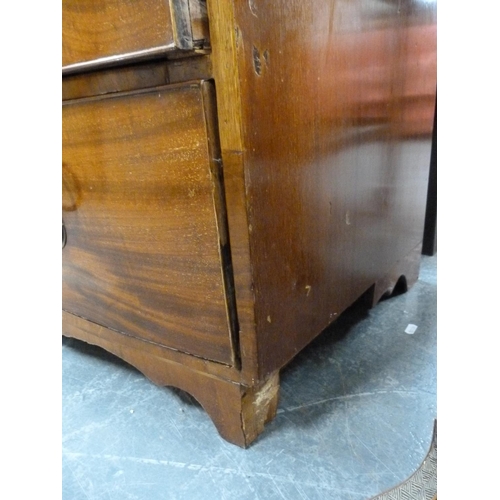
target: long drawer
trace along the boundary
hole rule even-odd
[[[104,97],[67,101],[63,108],[63,241],[63,310],[119,332],[212,360],[228,364],[234,363],[231,327],[228,318],[227,280],[224,257],[225,239],[222,192],[214,147],[215,138],[210,110],[213,105],[210,82],[198,82]]]
[[[128,61],[139,60],[171,53],[191,51],[208,45],[209,34],[205,0],[62,0],[62,56],[63,74]]]

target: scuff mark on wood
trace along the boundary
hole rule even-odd
[[[280,385],[275,384],[275,380],[272,376],[271,380],[270,378],[255,395],[255,400],[251,403],[258,407],[266,407],[276,395]]]
[[[261,76],[262,70],[262,64],[260,58],[260,53],[257,47],[253,46],[252,54],[253,58],[253,62],[255,73],[259,76]]]
[[[262,54],[266,64],[266,66],[269,66],[269,50],[267,49],[265,50],[264,50],[263,54]]]
[[[250,10],[253,16],[258,17],[256,5],[255,4],[255,0],[249,0],[248,3]]]
[[[246,437],[246,443],[252,442],[262,431],[266,423],[273,419],[276,414],[278,402],[279,390],[279,370],[270,375],[268,379],[259,387],[249,388],[242,397],[242,410],[241,417],[243,429]]]
[[[346,225],[351,225],[350,212],[348,211],[346,211],[345,216],[345,221]]]
[[[241,35],[240,28],[237,26],[235,26],[235,44],[237,49],[239,46],[240,39]]]

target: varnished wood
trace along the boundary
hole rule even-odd
[[[208,40],[194,38],[208,36],[203,0],[86,0],[64,0],[62,6],[62,31],[63,35],[62,58],[63,72],[70,73],[111,65],[122,62],[133,62],[140,59],[165,56],[171,52],[182,51],[192,51],[197,47],[208,46]],[[194,19],[194,30],[191,26],[190,3],[193,7]]]
[[[142,358],[145,364],[149,358],[150,369],[155,370],[155,360],[163,359],[173,363],[184,365],[192,372],[196,372],[237,384],[242,383],[240,370],[229,365],[215,362],[189,354],[152,342],[146,342],[139,338],[123,334],[62,310],[62,331],[64,336],[75,338],[100,346],[118,356],[123,357],[121,353],[122,349],[135,352],[135,358]],[[134,362],[127,360],[143,372],[146,368],[142,369]]]
[[[169,54],[170,61],[130,65],[64,78],[63,97],[108,96],[71,102],[71,133],[63,148],[75,157],[76,172],[64,168],[67,191],[63,206],[68,239],[63,254],[70,258],[66,288],[73,313],[91,320],[64,313],[63,333],[100,345],[130,362],[157,383],[179,386],[199,399],[226,440],[246,447],[276,413],[280,368],[363,294],[373,305],[402,283],[409,288],[418,278],[436,84],[436,4],[403,0],[391,3],[372,0],[264,1],[207,0],[208,21],[190,3],[191,33],[210,33],[211,58],[179,58],[179,50]],[[211,77],[214,82],[182,86],[110,96],[115,92],[149,88],[161,84]],[[160,285],[137,268],[152,261],[155,276],[174,276],[174,288]],[[152,227],[161,229],[147,241],[147,251],[139,246],[134,231],[144,237]],[[103,189],[106,172],[114,173],[119,164],[116,187]],[[182,220],[175,228],[180,244],[171,246],[171,221]],[[87,199],[97,207],[103,195],[108,201],[103,210],[88,209]],[[75,228],[82,233],[76,253],[71,248]],[[156,312],[142,308],[156,292]],[[100,182],[97,192],[90,189],[88,172]],[[141,199],[139,208],[125,199],[124,194]],[[147,300],[135,301],[132,289],[139,289]],[[129,164],[137,174],[129,180],[125,175]],[[170,92],[187,94],[175,100]],[[193,220],[195,231],[183,224]],[[162,202],[164,193],[174,206]],[[194,192],[191,202],[182,196]],[[193,280],[180,278],[185,271]],[[128,133],[113,132],[123,126]]]
[[[228,322],[215,198],[217,175],[212,173],[210,148],[207,139],[207,116],[204,111],[202,85],[194,84],[71,102],[63,107],[63,217],[67,232],[67,243],[63,251],[63,309],[115,330],[213,360],[233,364],[235,359]]]
[[[226,207],[226,191],[224,185],[224,177],[222,165],[216,105],[216,94],[213,82],[204,82],[202,89],[203,105],[206,122],[212,125],[207,128],[207,136],[211,169],[214,180],[214,200],[220,244],[220,253],[224,288],[227,306],[229,328],[233,350],[233,366],[240,368],[241,366],[239,322],[236,303],[233,268]]]
[[[62,84],[62,99],[67,100],[102,95],[115,92],[131,91],[159,86],[171,83],[178,83],[193,80],[207,80],[212,78],[211,60],[209,55],[164,61],[160,61],[137,64],[73,75],[64,78]]]
[[[193,80],[208,80],[213,78],[211,57],[208,55],[201,56],[170,60],[167,65],[168,77],[169,83],[176,83]]]
[[[231,250],[239,324],[240,345],[243,376],[248,383],[258,379],[258,361],[254,311],[255,300],[252,286],[251,264],[244,165],[241,106],[242,100],[238,63],[238,50],[240,34],[234,18],[234,6],[232,1],[213,2],[207,1],[211,32],[213,72],[217,91],[217,104],[219,119],[220,141],[221,145],[229,229],[231,240]]]
[[[277,409],[279,382],[278,373],[274,373],[268,379],[250,388],[236,381],[239,371],[226,366],[184,355],[151,343],[146,343],[136,338],[123,335],[70,314],[63,311],[63,334],[100,346],[134,366],[156,384],[164,386],[174,386],[187,392],[197,399],[209,415],[221,436],[228,441],[245,448],[254,441],[263,430],[265,423],[274,418]]]
[[[237,35],[238,93],[241,97],[242,145],[253,292],[255,296],[255,317],[259,378],[280,368],[363,293],[390,272],[392,266],[411,252],[422,240],[423,225],[436,81],[435,5],[405,1],[391,4],[366,0],[321,0],[317,2],[256,0],[234,3],[234,31]]]
[[[207,11],[207,7],[206,0],[189,0],[189,13],[191,24],[193,42],[194,46],[205,47],[209,46],[210,34]]]
[[[405,292],[415,284],[418,279],[420,264],[422,249],[422,243],[420,243],[406,255],[394,262],[385,275],[379,277],[372,287],[371,300],[371,307],[373,307],[380,301],[383,296],[389,296],[394,293],[397,285],[401,283],[402,289]]]

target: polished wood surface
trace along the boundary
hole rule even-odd
[[[193,80],[209,80],[212,76],[212,70],[211,59],[209,55],[190,57],[166,61],[159,61],[136,64],[68,76],[63,79],[62,86],[62,100],[67,100],[102,95],[110,93],[136,90],[154,87],[172,83],[178,83]]]
[[[62,55],[63,71],[77,71],[81,69],[87,70],[120,62],[158,56],[181,50],[190,50],[208,45],[208,25],[206,17],[206,6],[204,0],[62,0],[62,32],[63,36]],[[191,20],[190,7],[194,16]]]
[[[217,92],[217,103],[221,150],[223,164],[227,211],[238,318],[242,376],[246,383],[253,383],[258,377],[258,347],[255,333],[254,296],[252,279],[245,177],[242,128],[244,125],[241,114],[241,105],[242,99],[238,63],[238,49],[240,37],[239,29],[234,18],[234,6],[232,1],[208,2],[208,12],[211,30],[212,56],[213,71]]]
[[[206,0],[189,0],[189,15],[191,23],[192,37],[193,43],[201,47],[209,45],[210,33],[208,20]]]
[[[177,52],[143,64],[135,51],[105,70],[92,63],[83,74],[63,73],[63,115],[63,216],[68,238],[63,252],[64,334],[100,345],[130,362],[156,382],[183,388],[199,399],[226,440],[246,447],[275,414],[279,385],[278,371],[361,295],[372,305],[394,290],[411,286],[417,279],[422,241],[436,85],[436,2],[361,0],[206,1],[209,26],[202,2],[171,0],[178,7],[164,36],[171,37]],[[179,49],[190,36],[205,38],[210,37],[210,56],[179,57]],[[169,25],[167,13],[154,20],[154,9],[145,15],[151,21]],[[202,84],[187,82],[211,78]],[[186,82],[156,89],[158,85]],[[190,15],[190,26],[181,23]]]
[[[63,309],[103,326],[208,359],[230,364],[235,362],[228,322],[218,225],[224,223],[214,209],[221,204],[217,179],[207,138],[206,96],[200,83],[94,99],[71,101],[63,107],[63,218],[67,233],[67,243],[63,251]]]
[[[151,342],[145,342],[139,338],[123,334],[92,322],[63,310],[62,314],[63,330],[65,336],[76,338],[102,347],[123,359],[122,350],[135,351],[136,362],[127,361],[143,372],[148,369],[155,370],[155,360],[164,359],[170,362],[186,366],[190,371],[202,373],[210,377],[215,377],[236,384],[241,384],[241,372],[238,368],[221,363],[217,363]],[[143,363],[149,362],[146,367],[138,366],[142,357]]]
[[[435,4],[409,1],[389,3],[376,0],[322,0],[313,3],[293,0],[234,2],[234,16],[243,129],[243,155],[253,291],[255,295],[255,319],[260,378],[282,366],[364,292],[389,271],[392,265],[410,253],[422,240],[436,81],[436,25]]]
[[[102,347],[133,365],[155,383],[162,386],[174,386],[191,394],[203,407],[209,415],[221,436],[228,441],[242,447],[247,447],[263,430],[266,423],[275,417],[277,408],[279,385],[279,373],[274,373],[266,379],[249,387],[235,382],[229,379],[240,372],[230,367],[208,362],[151,344],[143,342],[135,338],[123,335],[70,314],[63,311],[63,321],[66,334],[73,337]]]

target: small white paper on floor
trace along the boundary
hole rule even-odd
[[[405,333],[410,334],[414,334],[418,327],[417,325],[412,324],[408,324],[408,325],[405,330]]]

